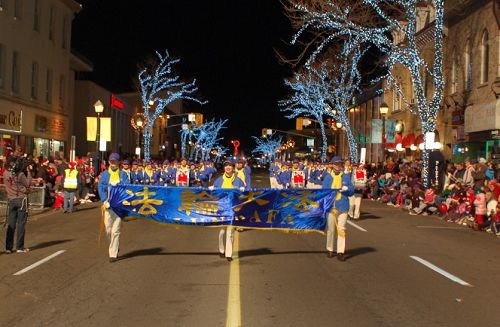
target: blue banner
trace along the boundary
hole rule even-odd
[[[385,123],[386,143],[391,144],[392,144],[396,142],[396,120],[387,119],[385,122]]]
[[[336,191],[316,189],[288,189],[284,190],[272,189],[255,189],[243,192],[236,189],[222,189],[210,190],[203,188],[160,187],[136,185],[121,185],[111,188],[109,200],[110,206],[120,217],[133,216],[152,219],[162,223],[191,226],[224,226],[231,225],[244,228],[277,229],[308,230],[321,231],[325,229],[326,215],[332,208]]]
[[[380,119],[372,119],[371,123],[372,127],[371,132],[371,143],[376,144],[381,144],[382,142],[382,120]]]

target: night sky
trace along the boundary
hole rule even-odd
[[[115,92],[134,91],[134,79],[137,75],[137,65],[157,50],[168,49],[172,55],[182,60],[176,67],[183,79],[197,78],[199,88],[199,95],[210,102],[201,108],[197,105],[192,105],[193,111],[202,111],[207,118],[229,118],[228,128],[224,133],[228,145],[231,138],[239,138],[242,142],[242,147],[250,150],[255,146],[249,136],[260,136],[262,127],[270,127],[286,129],[293,128],[295,122],[285,118],[277,106],[277,101],[287,95],[282,80],[292,74],[291,66],[280,64],[275,53],[275,48],[292,56],[290,47],[286,45],[293,33],[288,20],[284,15],[280,0],[191,0],[135,1],[131,2],[120,0],[79,0],[84,9],[75,17],[73,28],[73,48],[93,62],[94,72],[86,77]]]

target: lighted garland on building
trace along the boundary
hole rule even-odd
[[[263,156],[261,162],[265,163],[269,163],[275,160],[277,154],[282,144],[283,140],[281,136],[279,137],[274,133],[267,137],[258,137],[252,136],[256,144],[255,148],[251,154]]]
[[[427,138],[427,133],[435,132],[437,115],[442,102],[444,86],[443,69],[443,34],[444,0],[423,1],[419,0],[362,0],[364,4],[370,7],[378,15],[377,20],[385,23],[381,26],[364,26],[353,21],[349,16],[350,10],[349,6],[339,7],[334,0],[325,0],[322,6],[305,6],[302,1],[291,0],[292,7],[301,20],[302,24],[292,40],[292,44],[297,43],[300,37],[307,31],[314,30],[323,36],[308,59],[306,65],[310,65],[317,57],[330,43],[340,40],[354,40],[353,45],[361,45],[367,43],[374,45],[385,54],[385,65],[389,73],[382,78],[388,81],[387,86],[396,89],[398,94],[403,95],[404,93],[393,71],[396,65],[401,65],[408,69],[411,76],[413,91],[416,96],[416,109],[412,112],[418,115],[421,121],[423,135]],[[422,56],[420,47],[417,41],[418,37],[417,23],[419,14],[430,8],[435,10],[434,20],[428,28],[433,28],[434,54],[432,64],[427,63]],[[423,163],[422,176],[424,185],[428,187],[429,167],[429,149],[424,147],[422,154]],[[424,80],[427,76],[433,82],[433,94],[427,99]],[[393,11],[394,18],[382,8],[398,8],[400,12]],[[393,41],[399,35],[402,42]]]
[[[141,90],[141,98],[144,114],[147,118],[144,130],[144,157],[145,161],[150,161],[151,134],[153,125],[163,112],[167,105],[179,99],[190,100],[204,105],[207,101],[202,101],[190,95],[197,92],[196,79],[189,83],[180,81],[180,77],[173,72],[173,66],[180,60],[171,58],[167,50],[164,55],[156,52],[159,62],[156,66],[150,69],[148,68],[143,69],[138,75],[139,82]]]
[[[291,80],[285,80],[285,85],[291,90],[291,94],[288,99],[279,101],[278,104],[283,112],[291,112],[286,117],[292,119],[300,116],[313,117],[318,122],[322,137],[322,147],[321,158],[322,162],[326,162],[327,140],[325,126],[323,119],[325,112],[325,104],[329,99],[330,86],[329,81],[328,72],[325,66],[321,66],[318,70],[313,68],[303,70],[295,74]]]

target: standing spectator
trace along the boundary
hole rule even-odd
[[[472,175],[474,182],[474,189],[480,189],[484,187],[485,185],[487,167],[486,165],[486,161],[484,158],[480,158],[478,163],[476,163],[474,167],[474,172],[473,170]]]
[[[6,253],[12,253],[14,236],[17,226],[17,233],[16,248],[18,253],[25,253],[30,250],[24,246],[25,236],[25,226],[27,222],[28,212],[28,195],[31,182],[31,177],[25,175],[23,171],[24,160],[13,156],[8,160],[8,167],[3,176],[5,188],[8,199],[8,211],[7,220],[8,224],[6,236]]]
[[[477,191],[476,189],[476,194],[475,199],[473,203],[475,207],[475,222],[473,226],[474,230],[480,230],[483,226],[486,219],[487,211],[487,207],[485,194],[483,190],[482,189],[478,189]]]
[[[362,165],[355,165],[352,174],[352,183],[354,187],[354,194],[349,197],[349,210],[348,217],[355,219],[359,219],[360,215],[360,208],[362,196],[367,183],[367,173],[365,169],[364,169]]]
[[[64,213],[72,213],[73,211],[74,202],[75,194],[80,184],[79,177],[79,173],[76,167],[76,162],[69,162],[69,168],[64,171],[62,183],[64,190],[64,208],[63,206]]]
[[[466,159],[465,162],[465,169],[463,177],[464,186],[467,187],[472,187],[474,184],[474,178],[472,174],[474,172],[474,168],[473,163],[470,159]]]

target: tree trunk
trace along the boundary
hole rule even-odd
[[[322,149],[321,158],[321,162],[326,162],[327,144],[327,138],[326,136],[324,124],[321,117],[321,120],[318,120],[319,122],[320,127],[322,136]]]
[[[349,152],[350,159],[352,163],[358,163],[359,161],[358,145],[356,140],[352,132],[351,126],[348,124],[344,126],[345,128],[346,135],[348,140]]]
[[[151,158],[150,152],[151,144],[150,145],[151,139],[151,130],[152,126],[150,124],[148,119],[148,122],[146,123],[146,127],[144,131],[144,158],[145,162],[149,162]]]

